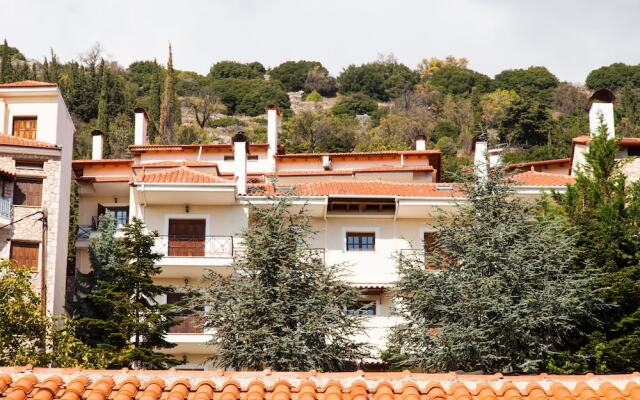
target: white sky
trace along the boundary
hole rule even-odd
[[[133,61],[154,58],[165,63],[168,41],[173,44],[175,68],[206,74],[213,63],[220,60],[259,61],[269,68],[287,60],[307,59],[321,61],[334,75],[350,64],[375,60],[378,54],[392,53],[402,62],[413,68],[423,58],[451,55],[469,58],[471,68],[492,76],[503,69],[543,65],[563,80],[582,83],[590,70],[615,62],[640,63],[640,0],[440,0],[209,0],[0,0],[0,40],[4,37],[28,57],[42,59],[52,47],[64,62],[77,57],[98,41],[102,44],[108,57],[126,66]]]

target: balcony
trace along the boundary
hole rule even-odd
[[[202,327],[197,320],[196,316],[182,316],[176,318],[181,321],[179,324],[175,325],[169,329],[168,333],[173,334],[202,334],[204,331]]]
[[[162,277],[171,278],[191,278],[200,279],[203,275],[203,268],[224,268],[218,272],[231,272],[229,268],[233,260],[234,250],[234,238],[230,236],[196,236],[162,235],[156,238],[154,251],[164,256],[157,264],[162,267]]]
[[[0,197],[0,223],[5,224],[10,223],[12,219],[12,199],[10,198]]]

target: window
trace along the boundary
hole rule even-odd
[[[16,168],[20,169],[39,170],[43,170],[44,168],[44,161],[22,161],[16,160],[15,165]]]
[[[373,316],[377,315],[376,314],[376,302],[372,300],[361,300],[356,302],[352,307],[347,308],[347,315]]]
[[[36,180],[28,178],[17,178],[14,187],[13,202],[15,205],[32,206],[42,206],[42,180]]]
[[[119,228],[128,223],[129,206],[103,206],[99,204],[98,207],[98,217],[102,216],[106,212],[110,212],[114,217],[116,221],[116,226]]]
[[[187,308],[188,304],[185,304],[185,293],[169,293],[167,296],[167,304],[175,304],[179,306],[180,310],[176,320],[180,321],[180,323],[169,328],[168,333],[202,333],[203,330],[195,316],[193,311]],[[203,311],[204,307],[198,307],[196,311]]]
[[[633,147],[629,147],[627,148],[628,156],[631,157],[636,157],[640,156],[640,147],[635,147],[635,146]]]
[[[28,242],[12,241],[11,244],[10,254],[10,258],[15,261],[17,265],[29,267],[33,270],[37,270],[38,266],[39,243],[35,242]]]
[[[36,139],[37,117],[13,117],[13,135],[19,137],[27,139]]]
[[[375,233],[371,232],[346,232],[346,251],[375,251]]]
[[[251,161],[255,161],[259,160],[258,155],[253,155],[249,154],[251,155],[247,155],[247,160]],[[232,161],[234,160],[234,156],[232,155],[225,155],[224,157],[224,161]]]

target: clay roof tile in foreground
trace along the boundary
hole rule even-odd
[[[424,400],[432,399],[463,400],[637,400],[640,395],[640,373],[613,375],[548,375],[504,376],[500,374],[488,375],[471,375],[451,373],[427,374],[404,372],[366,372],[318,373],[314,371],[304,372],[272,372],[268,370],[259,372],[199,371],[178,371],[174,369],[163,371],[97,370],[0,367],[0,398],[8,400],[81,400],[208,400],[212,399],[227,400],[243,399],[248,400]]]
[[[196,184],[209,183],[213,184],[218,183],[224,183],[233,184],[232,180],[206,173],[197,171],[185,166],[150,173],[145,171],[141,172],[135,179],[136,182],[151,183],[177,183]]]
[[[45,87],[56,87],[57,85],[53,83],[39,81],[31,80],[20,81],[16,82],[0,84],[0,88],[24,88]]]
[[[58,146],[54,144],[49,143],[35,140],[31,139],[22,138],[15,136],[10,135],[0,134],[0,146],[12,146],[23,147],[46,148],[58,148]]]

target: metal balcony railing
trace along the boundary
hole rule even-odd
[[[0,197],[0,216],[8,218],[11,218],[12,212],[12,199],[10,198]]]
[[[77,240],[89,240],[92,232],[95,231],[94,227],[91,225],[78,225],[77,236]]]
[[[234,251],[233,240],[233,236],[197,236],[175,235],[163,235],[156,238],[154,251],[169,257],[232,257]]]

